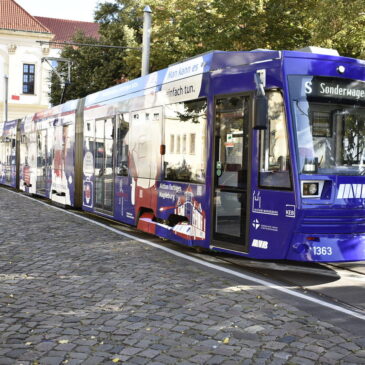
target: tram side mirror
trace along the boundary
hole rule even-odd
[[[162,144],[160,146],[160,155],[165,155],[166,153],[166,145]]]
[[[256,130],[266,130],[268,125],[268,101],[266,95],[256,95],[255,98],[255,102],[254,111],[255,109],[254,118],[254,124],[253,128]]]
[[[268,125],[268,102],[267,98],[265,94],[266,78],[266,69],[257,70],[254,76],[254,81],[256,86],[256,90],[254,102],[254,124],[253,128],[257,130],[266,130]]]

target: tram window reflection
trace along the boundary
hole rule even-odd
[[[131,160],[129,167],[129,174],[138,180],[137,184],[142,184],[147,183],[138,179],[156,179],[160,177],[161,172],[161,157],[160,153],[161,137],[161,126],[162,108],[157,107],[149,110],[134,111],[132,115],[130,128],[128,133],[129,139],[128,153]]]
[[[218,159],[222,167],[222,173],[218,178],[218,185],[222,187],[242,188],[246,188],[247,180],[247,175],[248,137],[248,98],[243,96],[235,96],[231,97],[218,99],[216,103],[216,135],[218,139]]]
[[[128,161],[129,141],[128,143],[129,135],[128,133],[129,129],[129,121],[128,114],[123,114],[118,117],[117,140],[117,169],[116,173],[120,176],[128,176]]]
[[[281,93],[277,91],[268,92],[269,114],[269,126],[268,130],[261,132],[260,147],[260,186],[264,187],[279,188],[291,188],[290,169],[290,162],[286,124],[283,98]]]
[[[167,105],[165,108],[165,142],[167,152],[164,159],[164,177],[168,180],[200,183],[204,183],[206,174],[206,115],[207,105],[206,100],[197,100],[195,101],[185,102]],[[189,135],[185,133],[188,130],[192,132]]]
[[[242,205],[246,203],[245,199],[245,195],[241,193],[232,192],[218,191],[215,199],[216,213],[216,220],[215,224],[217,233],[224,234],[230,236],[241,237],[242,227]]]
[[[293,75],[289,76],[292,107],[296,131],[296,142],[299,171],[306,174],[357,175],[364,175],[365,155],[365,112],[364,103],[355,93],[364,93],[365,89],[364,82],[349,79],[314,76],[305,76]]]

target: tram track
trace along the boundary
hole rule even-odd
[[[326,266],[327,266],[339,269],[346,270],[352,272],[357,273],[363,276],[365,281],[365,262],[364,264],[352,263],[345,263],[343,264],[326,264]],[[357,267],[356,268],[352,268],[351,266],[353,265]]]

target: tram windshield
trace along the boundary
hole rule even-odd
[[[331,77],[305,76],[289,76],[289,86],[292,110],[294,118],[299,169],[301,173],[336,175],[365,175],[365,82],[347,79]]]

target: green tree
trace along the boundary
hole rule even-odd
[[[76,47],[74,46],[66,46],[61,53],[61,57],[72,60],[71,77],[71,84],[66,87],[65,91],[64,100],[68,100],[83,97],[89,94],[106,88],[127,80],[127,77],[134,77],[138,75],[132,62],[126,63],[126,57],[130,51],[128,48],[124,49],[104,48],[85,46]],[[99,5],[95,13],[95,19],[100,25],[100,39],[98,40],[88,37],[80,33],[74,36],[73,41],[77,43],[108,45],[124,47],[140,47],[141,41],[141,34],[140,29],[143,24],[142,12],[137,0],[124,0],[113,3],[104,3]],[[51,79],[51,103],[55,105],[60,103],[63,88],[58,77],[53,73]],[[59,73],[67,74],[67,65],[61,62],[57,68]],[[136,53],[140,53],[139,49]]]
[[[73,60],[72,76],[74,82],[68,89],[66,99],[79,97],[115,84],[123,78],[132,79],[140,75],[141,63],[141,49],[144,5],[150,5],[153,12],[153,26],[151,39],[150,72],[155,71],[186,58],[212,50],[250,50],[258,48],[295,50],[309,45],[338,49],[341,55],[352,57],[365,58],[365,17],[364,0],[195,0],[113,0],[99,5],[95,14],[95,19],[100,25],[101,43],[135,48],[126,50],[109,50],[93,48],[65,48],[61,55]],[[55,86],[52,90],[52,102],[58,102],[60,95],[59,87]],[[91,42],[79,35],[75,40]]]
[[[128,74],[124,60],[125,56],[125,50],[121,49],[92,47],[88,46],[82,46],[78,47],[72,46],[67,46],[62,50],[61,57],[69,59],[72,63],[71,70],[71,83],[65,87],[64,101],[79,98],[124,81],[125,75]],[[63,90],[62,86],[58,77],[53,73],[51,79],[51,103],[55,105],[59,104]],[[74,42],[88,44],[112,44],[102,38],[98,41],[92,38],[86,37],[82,34],[78,34],[73,39]],[[64,63],[59,63],[57,69],[60,74],[67,75],[67,65]],[[115,42],[111,45],[122,45]]]
[[[123,45],[130,48],[125,50],[122,55],[123,61],[123,68],[120,69],[120,73],[130,78],[134,78],[140,76],[141,62],[141,48],[143,33],[143,5],[137,0],[117,0],[111,3],[107,2],[99,5],[95,13],[95,21],[100,24],[100,33],[107,44],[119,44],[123,38]]]
[[[161,0],[148,0],[153,10],[153,24],[151,58],[151,70],[156,70],[183,59],[211,50],[250,50],[259,48],[292,50],[311,45],[338,49],[341,55],[352,57],[365,58],[365,9],[363,9],[363,0],[254,0],[172,0],[168,2]],[[127,64],[140,65],[140,53],[134,51],[129,53],[126,60]],[[133,76],[137,76],[139,70],[134,69]],[[140,8],[142,12],[143,5],[141,3]]]
[[[324,47],[337,49],[341,55],[365,59],[365,5],[363,0],[320,0],[312,1],[313,5],[311,9],[311,17],[307,21],[307,26],[311,34],[310,42],[315,45]]]

